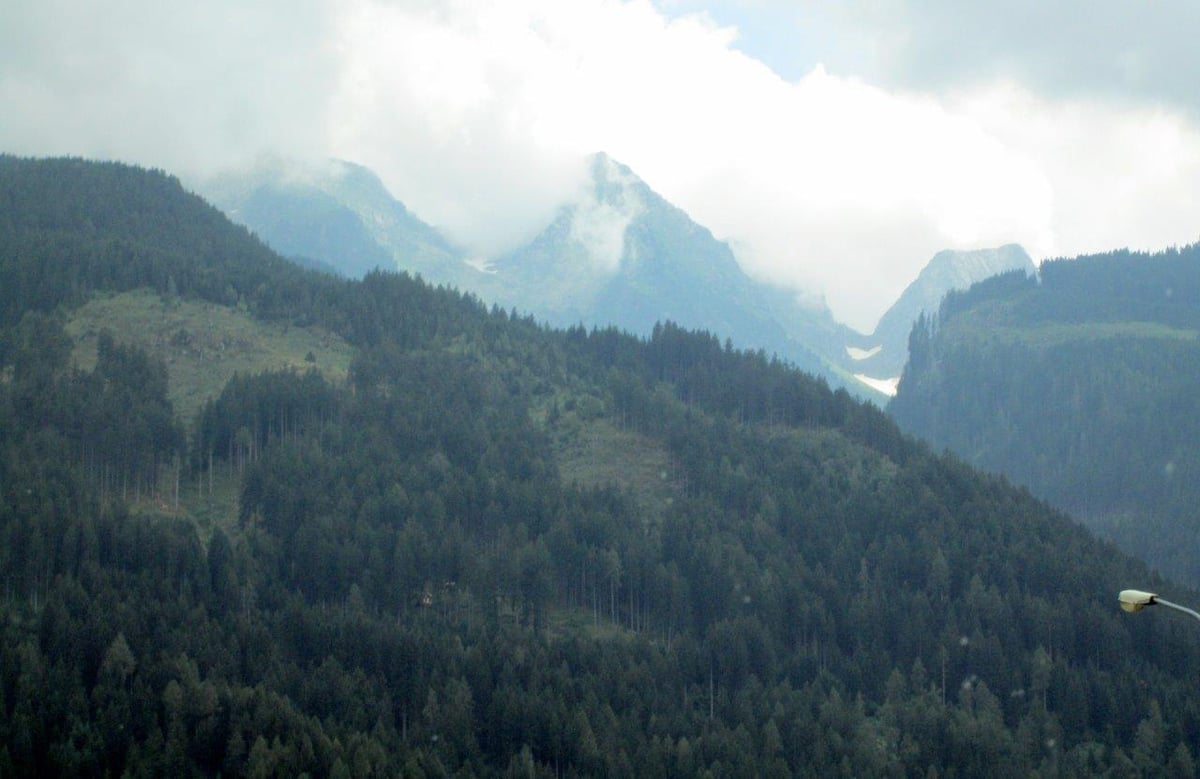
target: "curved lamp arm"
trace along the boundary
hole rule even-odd
[[[1187,614],[1200,621],[1200,613],[1191,609],[1163,599],[1156,594],[1137,590],[1124,590],[1119,593],[1119,601],[1121,608],[1128,612],[1137,612],[1148,606],[1161,605]]]

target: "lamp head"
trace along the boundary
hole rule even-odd
[[[1122,609],[1128,612],[1136,612],[1141,610],[1147,606],[1154,605],[1157,601],[1157,595],[1153,593],[1130,589],[1119,592],[1119,602]]]

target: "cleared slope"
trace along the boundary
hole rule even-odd
[[[65,328],[75,341],[73,360],[80,369],[89,370],[95,365],[97,336],[107,329],[119,342],[135,345],[165,363],[168,372],[170,398],[177,413],[189,422],[207,399],[215,399],[228,380],[236,373],[246,374],[283,369],[302,371],[316,369],[335,382],[344,381],[355,350],[343,338],[319,326],[302,327],[256,320],[243,310],[205,302],[171,298],[145,289],[121,293],[99,295],[69,313]]]

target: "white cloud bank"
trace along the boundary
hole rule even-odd
[[[64,153],[117,157],[189,172],[272,152],[333,155],[370,165],[402,201],[482,256],[508,248],[543,226],[584,177],[584,155],[604,150],[733,246],[751,274],[826,296],[837,317],[866,331],[936,251],[1020,242],[1036,257],[1130,246],[1152,248],[1195,240],[1200,196],[1200,135],[1186,114],[1094,100],[1049,101],[1013,82],[959,83],[935,93],[890,91],[818,68],[791,83],[735,48],[736,32],[697,14],[671,19],[644,0],[357,0],[256,5],[217,0],[189,13],[142,1],[111,5],[18,1],[0,14],[0,149],[29,154]]]

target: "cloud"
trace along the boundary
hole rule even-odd
[[[330,9],[319,2],[270,0],[253,4],[222,0],[201,4],[137,2],[69,2],[65,0],[15,0],[0,7],[0,104],[6,107],[0,142],[7,151],[28,154],[68,154],[116,158],[167,167],[183,173],[243,160],[264,149],[310,154],[326,147],[321,131],[329,82],[338,69],[324,38]]]
[[[780,284],[823,291],[835,312],[844,320],[866,330],[936,251],[947,246],[987,246],[1014,240],[1030,242],[1040,237],[1051,215],[1051,186],[1040,169],[1021,152],[998,141],[968,117],[956,114],[934,101],[897,97],[855,81],[832,77],[818,69],[796,84],[763,84],[764,93],[747,106],[737,144],[713,147],[698,170],[704,175],[677,190],[665,186],[665,193],[722,236],[729,237],[749,272]],[[687,154],[673,161],[681,170],[689,165]],[[733,84],[731,90],[749,91],[747,84]],[[771,106],[767,114],[751,106]]]
[[[974,245],[1026,239],[1043,229],[1049,210],[1046,178],[1017,151],[1006,148],[969,119],[952,114],[934,101],[892,96],[856,81],[833,77],[819,69],[792,84],[732,46],[737,34],[702,15],[668,19],[647,3],[582,2],[571,3],[361,4],[342,29],[349,65],[336,113],[347,118],[335,132],[336,144],[379,171],[401,199],[481,254],[502,250],[537,228],[577,184],[580,169],[565,163],[603,149],[736,247],[748,272],[780,284],[824,291],[840,316],[867,328],[934,252],[949,245]]]
[[[625,249],[625,238],[628,227],[645,211],[645,205],[636,187],[634,178],[607,157],[600,157],[593,164],[599,178],[596,185],[588,185],[571,205],[569,238],[583,248],[594,270],[610,273],[618,271]]]
[[[1200,231],[1200,129],[1186,113],[1159,107],[1120,107],[1093,99],[1047,100],[1014,83],[1000,83],[959,95],[954,100],[955,110],[971,117],[992,136],[1009,147],[1020,148],[1052,184],[1053,208],[1044,239],[1030,242],[1028,248],[1040,258],[1098,252],[1125,247],[1150,250],[1195,242]]]
[[[1037,0],[1014,0],[1010,2],[965,3],[958,0],[853,0],[838,5],[837,27],[865,32],[873,42],[874,62],[868,76],[884,85],[928,89],[1012,80],[1043,96],[1076,100],[1111,98],[1142,105],[1153,103],[1200,117],[1200,95],[1195,88],[1194,74],[1200,71],[1200,47],[1195,46],[1195,31],[1200,28],[1200,5],[1190,0],[1070,0],[1050,3]]]
[[[413,2],[348,2],[336,31],[343,70],[329,117],[331,144],[336,153],[374,168],[393,192],[423,218],[444,229],[476,254],[493,255],[515,246],[549,221],[568,193],[576,191],[586,176],[584,152],[543,125],[560,111],[552,103],[568,91],[572,51],[555,49],[557,32],[545,28],[559,19],[542,13],[535,3]]]
[[[836,3],[805,0],[655,0],[666,14],[702,11],[737,24],[742,35],[738,45],[766,61],[778,72],[798,77],[820,62],[834,72],[860,77],[890,90],[933,92],[1001,81],[1019,82],[1032,92],[1051,99],[1116,100],[1129,104],[1154,105],[1195,116],[1200,115],[1200,92],[1195,91],[1193,74],[1200,71],[1200,48],[1194,45],[1194,32],[1200,25],[1200,6],[1191,0],[1012,0],[1008,2],[963,2],[955,0],[846,0]]]
[[[870,3],[876,13],[852,15],[861,4],[831,7],[803,4],[785,19],[805,26],[806,62],[829,52],[831,69],[806,66],[785,78],[748,53],[751,42],[687,2],[635,0],[270,0],[252,5],[222,0],[193,8],[135,0],[111,4],[16,0],[0,8],[0,104],[13,107],[0,125],[0,148],[17,153],[114,157],[193,174],[239,164],[262,154],[339,157],[374,168],[397,198],[480,256],[495,256],[540,231],[586,180],[586,155],[604,150],[732,246],[751,275],[826,298],[838,317],[866,331],[936,251],[1021,242],[1036,256],[1186,242],[1194,233],[1200,185],[1199,141],[1184,80],[1196,67],[1166,73],[1169,55],[1185,64],[1200,56],[1184,44],[1190,11],[1168,1],[1088,6],[1071,20],[1040,4],[951,4]],[[755,0],[757,30],[777,3]],[[1145,19],[1130,17],[1124,5],[1147,9]],[[1004,14],[1038,22],[1023,28]]]

